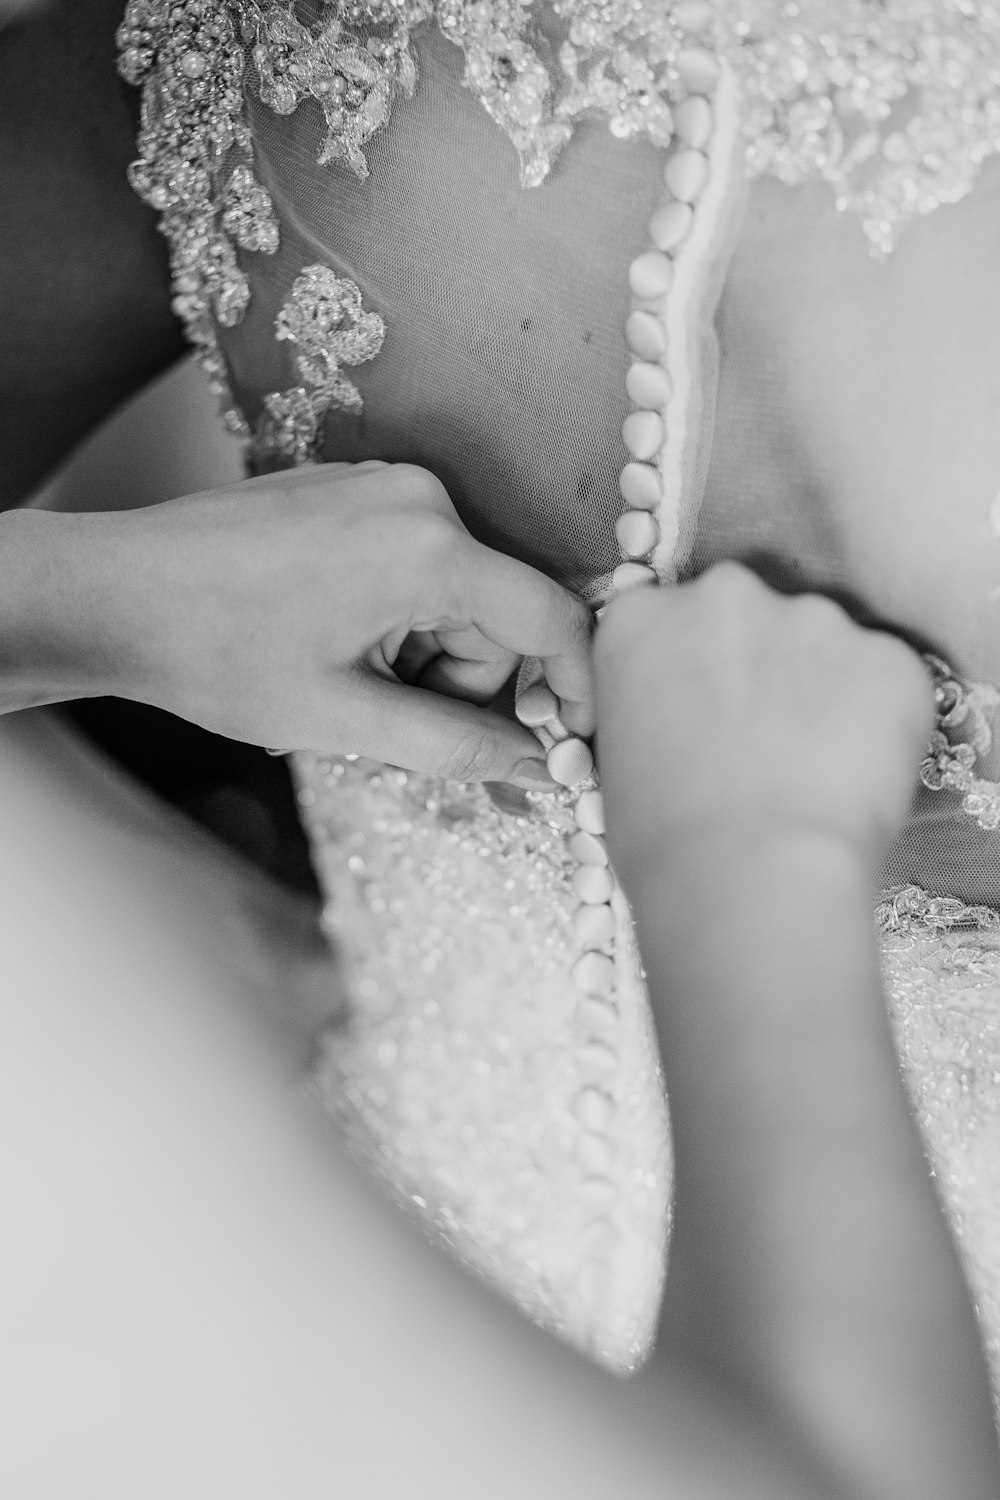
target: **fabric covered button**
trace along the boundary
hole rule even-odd
[[[591,834],[600,835],[605,832],[605,822],[603,798],[600,792],[595,789],[581,793],[574,806],[574,819],[579,828]]]
[[[599,951],[591,951],[582,955],[573,965],[572,978],[578,989],[587,994],[607,994],[613,990],[616,978],[614,961],[607,955]]]
[[[600,947],[612,941],[616,933],[616,920],[611,906],[606,904],[582,905],[575,911],[573,918],[574,935],[581,945],[587,947]]]
[[[667,161],[664,171],[664,180],[667,187],[677,200],[689,205],[695,202],[703,190],[708,178],[708,161],[703,152],[688,148],[679,151]]]
[[[666,405],[672,392],[671,381],[665,370],[657,363],[639,361],[631,364],[626,376],[626,390],[630,400],[638,407],[651,410],[662,410]]]
[[[616,522],[616,536],[622,552],[626,558],[635,558],[642,557],[653,549],[659,539],[659,529],[655,520],[647,511],[627,511]]]
[[[672,265],[665,255],[656,250],[651,250],[639,255],[630,265],[628,274],[630,286],[635,296],[644,299],[660,298],[669,291],[672,279]]]
[[[648,460],[654,458],[662,448],[665,432],[663,421],[656,412],[646,411],[638,411],[630,414],[623,423],[622,432],[625,445],[634,458],[641,460]]]
[[[604,1176],[592,1175],[584,1179],[577,1190],[579,1198],[589,1206],[596,1207],[610,1206],[618,1197],[618,1191],[613,1182]],[[581,1278],[587,1273],[606,1271],[606,1267],[589,1265],[583,1268],[580,1274]],[[589,1276],[586,1284],[590,1284]]]
[[[648,311],[636,310],[631,313],[626,323],[626,340],[631,350],[643,360],[656,361],[666,352],[666,338],[665,331],[659,318]]]
[[[687,236],[693,223],[694,213],[689,203],[676,201],[662,205],[649,220],[649,234],[654,244],[665,253],[675,251]],[[643,352],[629,342],[631,346],[638,354]],[[644,358],[659,357],[642,354]]]
[[[576,1058],[581,1071],[592,1079],[606,1079],[613,1075],[617,1068],[618,1059],[615,1051],[607,1042],[594,1040],[586,1043],[577,1050]]]
[[[528,727],[537,728],[548,723],[558,715],[559,703],[557,697],[545,682],[536,682],[527,688],[518,698],[515,708],[515,715],[521,723]]]
[[[602,905],[608,902],[613,892],[614,884],[610,871],[607,867],[587,866],[581,865],[574,870],[571,880],[574,891],[581,902],[588,905]]]
[[[691,95],[675,107],[674,114],[674,124],[677,137],[687,146],[697,149],[703,148],[710,140],[714,123],[714,112],[709,101],[698,95]]]
[[[705,95],[713,92],[718,83],[721,69],[718,60],[710,51],[702,47],[682,48],[675,58],[675,67],[682,83],[692,93]]]
[[[675,7],[672,18],[680,30],[690,35],[695,35],[704,31],[709,27],[712,17],[712,10],[707,0],[686,0]]]
[[[659,506],[662,496],[662,489],[658,472],[647,464],[631,462],[622,469],[619,481],[619,488],[623,498],[631,508],[652,510]]]
[[[610,1096],[593,1086],[587,1086],[581,1090],[574,1101],[573,1112],[577,1120],[589,1130],[605,1131],[610,1125],[615,1113],[614,1103]]]
[[[634,561],[627,561],[618,565],[612,575],[612,586],[616,592],[621,593],[631,588],[655,584],[658,577],[652,568]]]
[[[568,851],[580,864],[599,866],[608,865],[607,848],[600,837],[584,830],[579,830],[569,838],[567,845]]]
[[[585,1131],[577,1142],[576,1152],[577,1160],[590,1173],[606,1173],[611,1166],[614,1156],[614,1149],[611,1142],[603,1135],[598,1132]]]
[[[547,757],[548,770],[555,781],[564,786],[571,786],[585,780],[593,770],[593,756],[586,742],[575,736],[570,736],[553,746]]]
[[[577,1016],[582,1026],[591,1034],[599,1038],[611,1037],[617,1029],[619,1018],[618,1010],[612,998],[591,993],[581,1000],[577,1008]]]

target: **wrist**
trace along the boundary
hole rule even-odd
[[[662,924],[689,932],[704,922],[717,929],[722,912],[751,908],[774,915],[822,900],[831,893],[861,895],[866,902],[870,899],[872,872],[870,852],[846,831],[819,823],[749,820],[694,830],[671,830],[659,841],[647,840],[640,860],[627,862],[621,878],[634,905],[655,909]]]
[[[2,711],[117,692],[127,633],[114,627],[121,614],[115,607],[116,516],[71,514],[19,509],[0,513],[0,705]]]

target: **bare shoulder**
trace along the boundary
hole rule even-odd
[[[170,311],[166,255],[151,212],[136,198],[125,177],[134,149],[138,102],[116,73],[115,32],[125,0],[54,0],[38,18],[0,34],[0,201],[4,206],[4,231],[0,239],[0,391],[6,436],[0,437],[0,475],[5,503],[16,500],[103,416],[177,356],[181,349],[180,330]]]

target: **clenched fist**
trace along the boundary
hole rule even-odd
[[[635,591],[613,602],[600,626],[595,647],[600,723],[599,750],[617,859],[624,873],[668,838],[677,848],[690,836],[754,837],[759,832],[803,829],[824,830],[857,845],[870,862],[883,850],[905,816],[933,719],[930,681],[917,656],[893,636],[860,628],[835,604],[820,596],[780,597],[738,564],[726,563],[677,588]]]

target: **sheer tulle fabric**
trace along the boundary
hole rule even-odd
[[[372,175],[362,184],[344,165],[316,166],[322,120],[310,103],[283,119],[251,99],[258,174],[273,196],[283,236],[277,256],[253,259],[251,311],[223,340],[239,399],[252,422],[264,393],[288,385],[287,350],[273,340],[273,321],[301,267],[320,261],[354,281],[388,327],[381,354],[352,373],[364,400],[364,415],[328,415],[322,456],[423,463],[441,477],[472,532],[597,598],[619,557],[613,531],[620,500],[629,261],[646,245],[646,223],[661,194],[661,156],[649,146],[613,140],[603,122],[581,125],[541,188],[522,189],[512,148],[461,83],[461,55],[428,28],[417,45],[422,81],[366,147]],[[692,574],[723,556],[747,559],[783,588],[819,588],[842,598],[862,619],[895,628],[975,681],[1000,682],[996,618],[1000,549],[990,516],[1000,481],[1000,425],[995,421],[1000,349],[1000,174],[988,165],[974,194],[911,224],[889,261],[874,260],[856,217],[839,213],[823,183],[788,189],[765,178],[744,189],[727,230],[728,273],[706,342],[718,341],[718,386],[710,359],[698,471],[684,500],[678,567]],[[620,1367],[640,1357],[652,1333],[651,1296],[628,1299],[641,1274],[655,1295],[669,1181],[653,1174],[631,1201],[617,1256],[582,1265],[565,1238],[564,1206],[577,1201],[579,1181],[550,1171],[551,1192],[530,1170],[578,1147],[568,1122],[582,1082],[570,1069],[559,1088],[555,1137],[538,1122],[546,1048],[576,1046],[564,980],[538,957],[538,918],[513,914],[526,888],[551,908],[550,958],[566,940],[558,899],[520,883],[539,849],[517,844],[518,871],[488,802],[405,785],[388,795],[378,771],[302,759],[298,769],[303,805],[331,902],[331,925],[354,964],[360,1020],[330,1041],[320,1087],[334,1108],[353,1117],[384,1172],[466,1255],[546,1321]],[[980,829],[953,794],[923,791],[884,872],[885,885],[919,887],[959,903],[926,909],[918,892],[881,912],[888,997],[921,1121],[970,1266],[994,1356],[999,1359],[1000,966],[993,915],[960,904],[1000,905],[1000,835]],[[397,889],[370,897],[402,828],[425,845],[406,877],[423,902],[428,870],[451,868],[453,829],[464,827],[481,855],[476,879],[444,896],[453,930],[429,1031],[405,976],[430,957],[419,927],[424,906]],[[477,1102],[432,1126],[421,1035],[451,1065],[511,983],[517,987],[513,1043],[528,1071],[481,1073]],[[456,1162],[489,1123],[487,1098],[523,1101],[528,1077],[537,1088],[519,1144],[546,1141],[530,1164],[492,1160],[498,1192],[476,1201]],[[526,1242],[511,1234],[508,1174],[522,1170],[535,1217]],[[654,1091],[645,1031],[632,1014],[635,1067]],[[667,1162],[661,1121],[642,1112],[647,1146]],[[497,942],[521,948],[516,976],[494,953]],[[845,756],[864,756],[866,725],[858,725]],[[531,1031],[538,1013],[555,1018],[546,1038]],[[616,1237],[599,1203],[589,1221]],[[487,960],[506,976],[482,987]],[[376,972],[389,953],[396,978]],[[417,1047],[401,1073],[401,1045]],[[641,1008],[636,976],[624,988]],[[979,772],[998,775],[995,756]]]
[[[616,141],[602,121],[583,125],[560,158],[558,170],[539,190],[519,186],[517,155],[461,81],[462,55],[433,29],[424,29],[419,42],[420,83],[412,100],[403,100],[366,149],[371,175],[362,183],[344,166],[316,166],[322,119],[308,104],[285,120],[259,105],[253,115],[259,172],[273,195],[282,224],[283,246],[274,262],[254,266],[252,318],[230,338],[241,395],[287,383],[287,376],[261,359],[259,323],[270,322],[288,291],[290,267],[321,260],[358,283],[366,304],[380,311],[388,328],[385,347],[355,378],[366,402],[363,418],[328,417],[324,455],[353,460],[372,456],[425,464],[444,481],[470,530],[489,543],[538,564],[578,588],[588,590],[620,560],[612,526],[624,507],[616,480],[626,456],[621,436],[629,260],[644,246],[645,225],[662,192],[660,155],[651,147]]]

